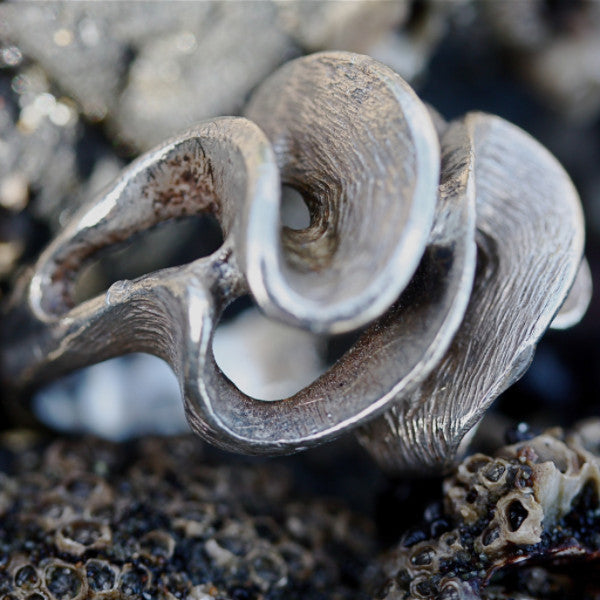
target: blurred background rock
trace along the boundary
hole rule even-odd
[[[443,0],[268,2],[95,2],[7,3],[0,5],[0,274],[3,295],[7,294],[17,275],[84,201],[103,188],[127,162],[164,138],[203,118],[239,113],[253,88],[284,61],[321,49],[341,49],[367,53],[390,65],[411,83],[420,95],[449,120],[469,110],[490,111],[518,124],[546,145],[568,170],[582,196],[588,229],[587,253],[595,282],[600,282],[600,3],[591,0],[451,1]],[[116,440],[147,432],[172,433],[186,429],[177,385],[168,368],[158,359],[135,355],[93,367],[52,385],[37,396],[35,406],[48,424],[67,431],[90,431]],[[600,302],[596,294],[584,322],[569,332],[549,333],[541,343],[532,366],[522,381],[503,395],[483,425],[479,443],[485,446],[506,426],[525,420],[537,426],[568,422],[598,412],[597,391],[600,385]],[[314,378],[337,354],[340,340],[324,340],[268,323],[245,299],[230,308],[214,346],[219,364],[245,391],[267,399],[292,393]],[[91,297],[118,279],[138,276],[151,270],[192,260],[213,251],[221,242],[218,227],[209,219],[193,219],[162,227],[92,265],[79,281],[80,298]],[[373,506],[373,491],[364,481],[382,481],[349,437],[294,460],[313,487],[345,496],[357,505]],[[398,485],[391,490],[396,514],[398,503],[415,501],[409,489]],[[283,220],[303,219],[302,208],[289,199]],[[331,478],[329,468],[350,455],[356,459]],[[379,514],[385,515],[386,496]]]

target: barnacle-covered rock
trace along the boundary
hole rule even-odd
[[[465,459],[444,485],[444,504],[428,508],[424,525],[406,533],[399,546],[384,559],[376,598],[388,600],[431,599],[458,600],[590,598],[600,598],[600,588],[595,574],[600,560],[600,420],[589,420],[568,433],[558,428],[505,447],[492,456],[476,454]]]
[[[289,472],[276,466],[214,464],[203,456],[200,443],[188,438],[147,440],[118,445],[92,440],[63,440],[47,444],[30,435],[9,433],[0,440],[0,597],[4,600],[81,600],[86,599],[201,600],[354,599],[365,598],[360,591],[360,575],[374,548],[369,522],[334,504],[319,500],[291,500],[292,480]]]

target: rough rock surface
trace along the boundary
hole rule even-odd
[[[202,119],[239,112],[248,93],[285,60],[309,50],[336,47],[366,51],[365,44],[373,43],[404,20],[407,10],[407,2],[362,1],[358,2],[312,2],[310,11],[300,2],[199,2],[138,4],[89,3],[7,6],[0,8],[0,41],[4,36],[43,68],[62,90],[76,100],[85,116],[94,121],[107,119],[113,135],[142,151]]]
[[[359,592],[361,573],[374,548],[369,523],[336,504],[294,497],[290,473],[275,465],[209,464],[198,441],[190,438],[150,439],[118,446],[90,439],[64,440],[46,444],[29,434],[4,433],[0,446],[0,599],[71,600],[87,598],[193,600],[357,599],[366,597]]]
[[[432,505],[425,512],[425,523],[407,532],[398,547],[384,558],[375,598],[388,600],[431,599],[449,600],[508,599],[530,600],[576,598],[580,600],[600,598],[598,567],[600,561],[600,420],[589,420],[568,434],[557,428],[502,448],[494,457],[477,453],[464,460],[453,475],[444,483],[444,504]]]

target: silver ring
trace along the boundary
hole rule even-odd
[[[496,117],[474,114],[435,129],[427,108],[397,74],[369,57],[339,51],[303,57],[280,69],[257,90],[243,118],[226,117],[203,123],[146,153],[125,170],[110,189],[88,204],[51,244],[16,291],[9,308],[2,347],[2,379],[16,391],[36,386],[78,367],[128,352],[149,352],[168,361],[180,382],[189,424],[198,434],[223,448],[253,454],[291,453],[333,438],[371,420],[359,437],[385,467],[400,470],[445,466],[455,459],[461,441],[480,419],[492,400],[524,370],[536,343],[567,298],[583,257],[583,220],[577,194],[562,168],[540,145],[517,128]],[[217,367],[212,350],[213,331],[227,305],[248,291],[268,316],[314,332],[332,334],[368,325],[355,344],[321,377],[290,398],[272,402],[259,401],[241,392]],[[118,281],[104,294],[74,307],[72,285],[82,267],[97,251],[164,220],[204,212],[215,214],[223,228],[224,244],[213,254],[184,266],[151,273],[133,281]],[[304,231],[281,231],[279,208],[282,182],[299,189],[309,207],[312,222]],[[584,311],[590,293],[584,268],[557,324],[572,324]]]

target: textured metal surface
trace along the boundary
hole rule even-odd
[[[416,392],[402,397],[384,417],[368,425],[361,434],[361,438],[382,464],[391,470],[434,468],[452,464],[463,440],[478,423],[493,400],[520,377],[529,365],[538,340],[548,327],[567,296],[580,264],[584,238],[582,213],[576,191],[560,165],[542,146],[518,128],[497,117],[474,113],[466,116],[465,123],[474,139],[476,202],[479,257],[478,272],[465,318],[449,350],[431,375]]]
[[[198,333],[204,313],[199,307],[208,308],[214,303],[202,300],[213,292],[221,306],[244,291],[243,277],[232,264],[232,240],[230,236],[216,254],[181,268],[164,270],[135,280],[117,282],[103,295],[75,306],[73,299],[74,282],[83,265],[100,249],[127,239],[133,234],[168,218],[210,211],[217,215],[225,233],[229,234],[243,212],[243,203],[254,197],[266,178],[278,192],[278,178],[270,145],[257,127],[244,119],[225,118],[201,125],[135,161],[119,178],[111,188],[84,208],[41,256],[29,281],[25,282],[24,301],[5,320],[5,334],[14,338],[14,346],[3,354],[4,371],[19,387],[54,377],[63,372],[125,352],[146,351],[154,353],[181,367],[187,338]],[[192,323],[188,322],[188,310],[191,306]]]
[[[104,194],[92,201],[50,245],[16,291],[3,326],[2,379],[10,389],[22,391],[81,366],[128,352],[150,352],[168,361],[178,377],[191,427],[220,447],[248,453],[287,453],[326,441],[385,412],[360,435],[381,463],[395,470],[449,465],[465,435],[474,427],[494,398],[524,371],[536,343],[562,305],[560,317],[567,325],[581,315],[586,296],[585,278],[572,286],[583,252],[583,220],[576,193],[562,168],[536,141],[501,119],[475,113],[448,125],[437,119],[435,128],[428,110],[399,76],[372,58],[332,51],[303,58],[286,65],[257,90],[247,110],[248,118],[223,118],[201,124],[137,159]],[[244,395],[217,367],[212,350],[213,333],[226,305],[249,291],[267,314],[314,332],[337,333],[370,324],[350,349],[320,378],[289,398],[267,402]],[[114,283],[105,294],[75,306],[74,284],[86,261],[102,250],[166,219],[211,212],[221,223],[225,242],[215,253],[189,264]],[[280,229],[281,183],[297,188],[310,208],[311,224],[304,230]],[[478,271],[475,277],[477,238],[479,242]]]

